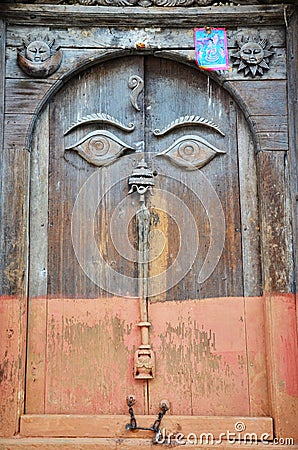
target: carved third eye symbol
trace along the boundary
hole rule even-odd
[[[188,135],[179,139],[172,145],[157,156],[163,155],[170,159],[173,163],[181,167],[183,167],[189,170],[194,170],[202,167],[210,161],[219,154],[223,154],[227,152],[218,149],[212,145],[202,138],[195,135]]]
[[[107,165],[114,161],[126,150],[130,150],[135,151],[135,149],[127,145],[113,134],[104,130],[98,130],[88,134],[82,139],[73,145],[66,148],[66,150],[75,150],[86,160],[93,165],[101,167],[102,166]]]

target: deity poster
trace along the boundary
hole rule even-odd
[[[225,28],[195,28],[194,33],[196,60],[199,67],[208,70],[223,70],[228,69],[228,54],[226,32]]]

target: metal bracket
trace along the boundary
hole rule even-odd
[[[134,431],[136,430],[153,431],[154,433],[153,441],[152,439],[153,444],[157,444],[161,433],[160,429],[160,425],[164,416],[171,406],[167,400],[162,400],[160,406],[161,410],[158,414],[157,418],[151,427],[141,427],[137,425],[137,422],[134,414],[133,407],[136,401],[134,395],[129,395],[127,398],[127,404],[129,408],[130,419],[130,423],[128,423],[125,427],[127,431]]]
[[[134,362],[134,379],[153,379],[155,376],[155,355],[153,351],[149,345],[141,345],[135,353]]]

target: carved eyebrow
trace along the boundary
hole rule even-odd
[[[194,115],[186,115],[188,116],[184,116],[180,117],[174,121],[171,122],[171,123],[161,130],[159,129],[155,129],[152,133],[156,136],[160,136],[165,134],[171,130],[186,125],[193,125],[191,124],[207,126],[214,129],[223,136],[225,136],[225,133],[213,122],[207,119],[200,116]]]
[[[124,131],[130,132],[134,130],[135,129],[135,125],[133,123],[129,123],[126,127],[123,123],[111,116],[107,114],[103,113],[95,113],[86,116],[82,118],[78,119],[78,121],[74,123],[68,128],[64,134],[65,135],[66,135],[71,131],[77,127],[84,124],[95,123],[107,123],[115,126],[123,130]]]

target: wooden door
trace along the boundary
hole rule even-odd
[[[212,426],[221,431],[218,420],[225,416],[232,416],[222,427],[233,427],[237,418],[246,416],[246,430],[253,426],[272,434],[272,424],[268,414],[268,402],[263,308],[261,298],[258,207],[256,193],[256,172],[252,141],[245,119],[230,95],[208,76],[191,67],[162,58],[130,56],[104,62],[82,72],[66,84],[51,101],[42,114],[35,132],[31,174],[30,285],[26,412],[22,419],[22,433],[26,435],[114,436],[131,437],[124,425],[129,420],[126,398],[130,393],[136,396],[135,414],[152,416],[157,415],[160,401],[166,397],[170,402],[171,431],[176,432],[177,418],[195,416],[196,422],[189,422],[183,430],[196,431],[192,426],[202,426],[198,416],[204,416],[206,431]],[[146,193],[146,204],[150,212],[149,264],[147,309],[150,323],[150,340],[156,359],[156,372],[153,380],[135,380],[133,371],[134,355],[141,341],[138,324],[140,320],[136,212],[139,207],[139,193],[128,194],[128,180],[136,166],[144,157],[154,176],[153,193]],[[79,430],[75,425],[79,415],[81,420]],[[250,422],[249,417],[260,417]]]

